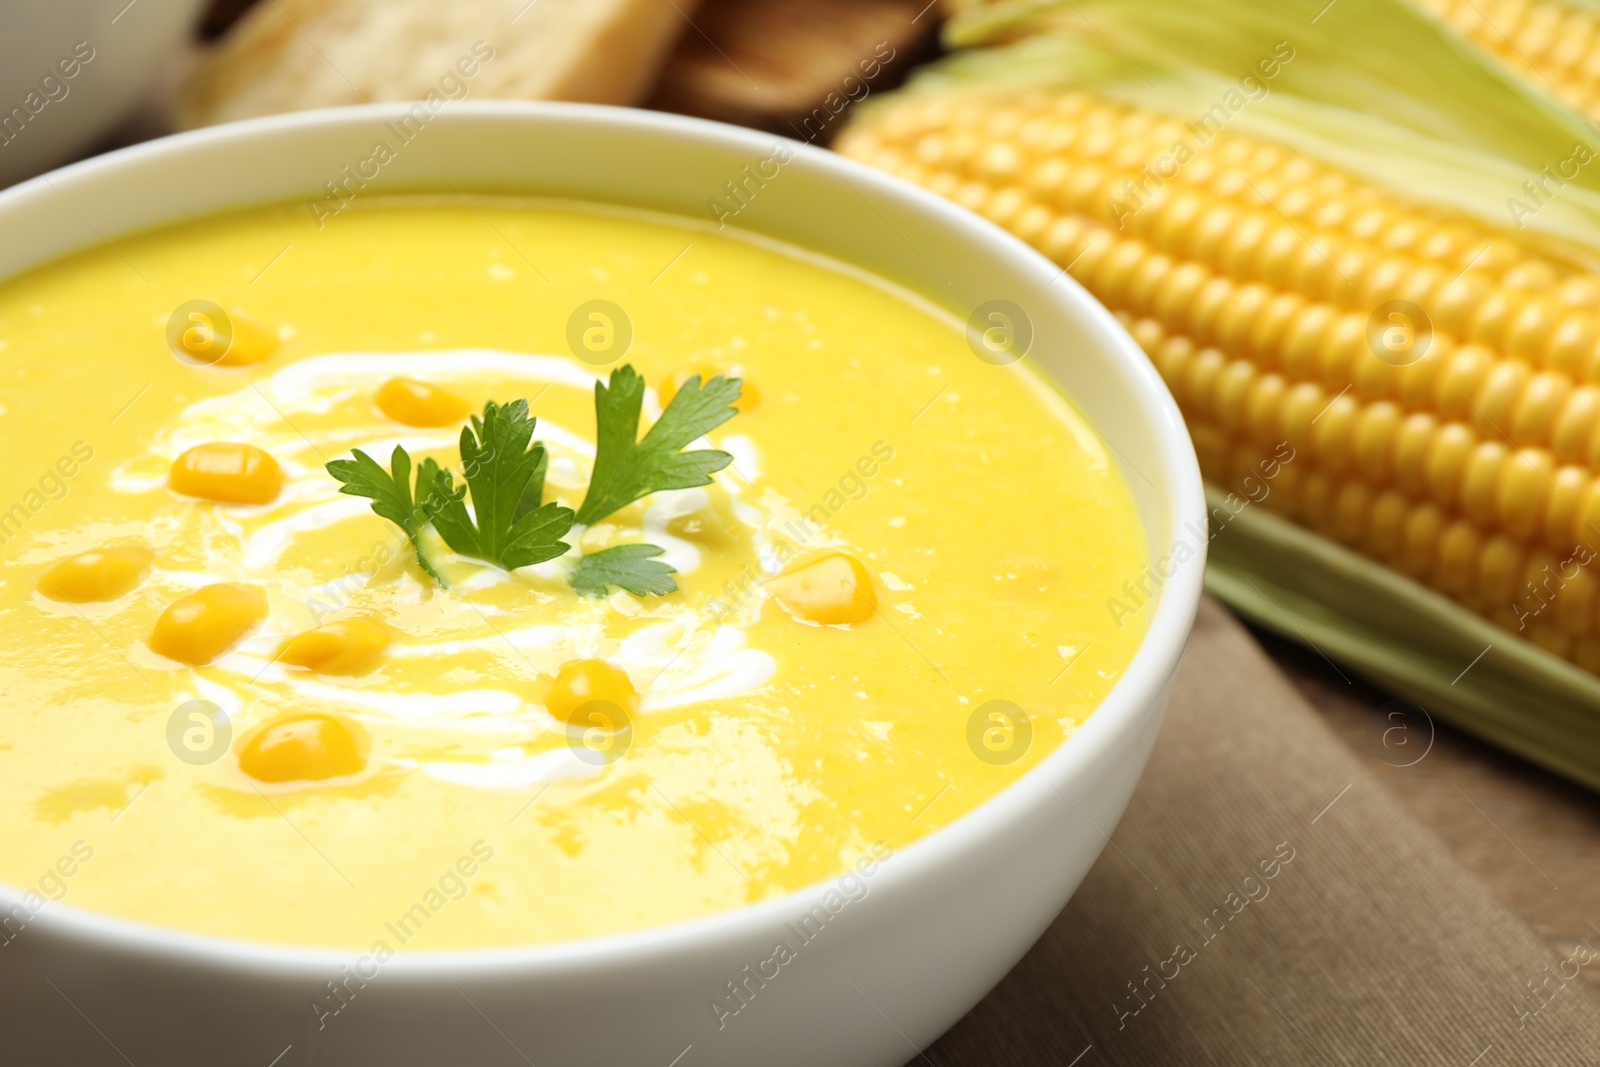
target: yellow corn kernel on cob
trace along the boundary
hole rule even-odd
[[[1529,79],[1540,89],[1553,92],[1572,106],[1589,115],[1600,116],[1600,12],[1580,5],[1542,0],[1413,0],[1416,4]]]
[[[1319,162],[1231,131],[1208,129],[1074,90],[1038,89],[1004,96],[981,92],[903,100],[869,115],[844,132],[840,151],[941,193],[1015,232],[1061,265],[1123,319],[1167,381],[1189,423],[1207,479],[1232,488],[1281,444],[1293,449],[1262,504],[1403,572],[1593,672],[1600,667],[1600,277],[1508,231],[1397,196]],[[1385,305],[1403,300],[1400,320]]]

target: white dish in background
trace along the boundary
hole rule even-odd
[[[0,187],[58,165],[90,145],[142,100],[166,62],[173,60],[194,25],[203,0],[7,0],[0,7]]]
[[[1085,725],[1021,779],[965,816],[904,848],[874,872],[867,888],[723,1026],[709,1004],[769,955],[786,926],[808,911],[834,882],[691,922],[588,941],[395,956],[324,1030],[310,1005],[358,954],[226,941],[131,923],[56,903],[42,909],[0,954],[0,991],[8,1059],[39,1066],[117,1059],[107,1041],[134,1064],[522,1064],[610,1067],[779,1064],[896,1067],[966,1013],[1026,952],[1081,882],[1123,812],[1157,735],[1171,681],[1197,611],[1204,560],[1205,505],[1195,456],[1175,403],[1135,343],[1106,310],[1053,264],[998,228],[928,193],[821,149],[784,142],[793,155],[732,223],[878,272],[959,312],[1000,297],[1027,309],[1036,336],[1029,360],[1064,389],[1113,446],[1143,519],[1153,560],[1183,539],[1197,556],[1173,570],[1149,616],[1149,632],[1126,673]],[[0,194],[0,278],[105,237],[225,208],[322,196],[324,183],[367,155],[403,105],[299,113],[198,131],[100,156]],[[701,218],[726,181],[773,154],[773,136],[652,112],[563,104],[448,104],[367,189],[505,189],[616,202]],[[0,886],[0,911],[18,904],[19,891]]]

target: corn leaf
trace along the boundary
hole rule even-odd
[[[1215,532],[1209,545],[1206,590],[1258,625],[1305,644],[1405,696],[1435,716],[1590,787],[1600,790],[1600,680],[1423,586],[1337,544],[1256,507],[1246,507]],[[1226,513],[1223,492],[1207,487],[1213,515]]]

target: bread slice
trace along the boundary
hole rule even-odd
[[[175,99],[172,120],[181,129],[282,112],[366,102],[421,99],[431,91],[456,99],[555,99],[631,105],[648,95],[666,51],[689,25],[695,0],[260,0],[205,57]]]

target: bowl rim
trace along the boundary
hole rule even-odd
[[[766,132],[670,113],[605,105],[539,101],[460,101],[433,116],[435,121],[499,121],[517,125],[564,124],[672,136],[696,147],[767,151],[780,142],[795,154],[792,162],[827,180],[893,202],[952,232],[964,244],[1013,261],[1017,271],[1031,273],[1114,351],[1154,433],[1166,477],[1155,491],[1166,498],[1173,534],[1195,522],[1205,529],[1206,507],[1196,455],[1174,398],[1126,328],[1076,280],[1039,252],[992,222],[916,185],[819,146]],[[1203,538],[1196,556],[1165,579],[1143,638],[1122,676],[1078,729],[1020,777],[958,818],[898,848],[873,876],[874,895],[890,896],[954,861],[1067,781],[1095,764],[1149,707],[1161,700],[1187,643],[1201,595],[1206,545]],[[764,935],[843,877],[847,869],[779,896],[686,920],[626,932],[552,942],[436,950],[398,950],[380,967],[386,981],[437,981],[465,975],[562,973],[640,964],[676,953],[739,944],[758,934]],[[133,955],[157,956],[170,963],[261,975],[326,974],[363,955],[362,950],[251,941],[164,927],[51,901],[32,914],[27,925],[54,937]],[[395,119],[410,102],[365,104],[268,116],[173,134],[79,161],[0,190],[0,219],[60,185],[103,180],[132,163],[183,153],[211,142],[244,142],[313,129]],[[0,882],[0,915],[17,905],[25,892]],[[79,250],[87,244],[32,260],[0,281]],[[206,209],[206,213],[272,203],[265,199]],[[1163,545],[1146,529],[1152,559]],[[176,215],[147,225],[154,228],[183,220]]]

